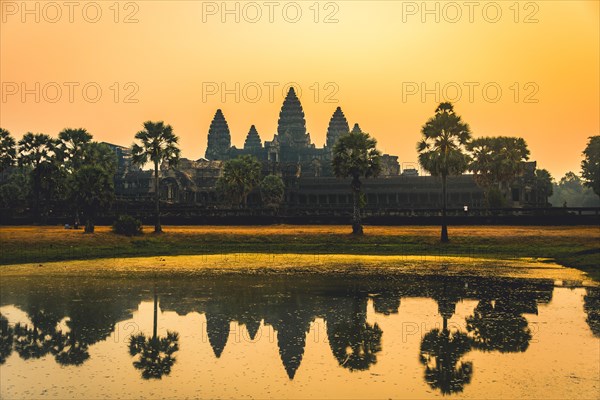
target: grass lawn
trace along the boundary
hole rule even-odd
[[[281,225],[276,226],[164,226],[164,234],[154,235],[151,227],[144,227],[145,234],[137,237],[126,237],[113,234],[108,227],[97,227],[94,234],[83,234],[82,230],[66,230],[61,227],[32,226],[20,227],[0,227],[0,264],[34,263],[67,260],[79,260],[103,258],[244,253],[300,254],[407,255],[467,256],[473,258],[508,260],[522,257],[535,258],[550,258],[562,265],[577,268],[587,272],[593,279],[600,280],[600,228],[596,226],[530,226],[449,226],[450,244],[439,244],[439,227],[429,226],[392,227],[365,226],[365,236],[356,238],[349,234],[351,228],[347,226],[301,226]]]

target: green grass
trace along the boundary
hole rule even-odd
[[[268,253],[396,255],[415,255],[466,256],[474,258],[510,259],[523,257],[550,258],[563,265],[580,269],[588,273],[594,280],[600,280],[600,230],[595,227],[450,227],[451,243],[441,244],[438,239],[439,227],[365,227],[365,236],[356,238],[348,233],[349,227],[331,226],[277,226],[272,227],[165,227],[165,233],[158,235],[149,233],[136,237],[126,237],[113,234],[107,227],[99,227],[94,235],[85,235],[78,231],[70,231],[55,227],[0,227],[0,264],[40,263],[52,261],[107,258],[233,253]]]

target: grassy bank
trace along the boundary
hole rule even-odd
[[[307,254],[402,255],[468,256],[472,258],[507,259],[526,257],[554,259],[557,263],[587,271],[595,280],[600,280],[600,230],[597,226],[567,227],[466,226],[450,227],[451,243],[443,245],[439,243],[439,227],[365,227],[365,236],[356,238],[348,234],[349,226],[285,226],[241,227],[231,226],[165,227],[165,233],[158,235],[147,233],[138,237],[129,238],[113,234],[108,227],[99,227],[94,235],[84,235],[82,231],[66,230],[59,227],[30,227],[0,227],[0,264],[9,264],[122,257],[131,257],[241,253]],[[145,227],[145,232],[152,232],[152,227]]]

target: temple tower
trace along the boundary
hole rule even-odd
[[[337,107],[330,120],[327,132],[326,141],[326,146],[330,151],[334,148],[335,143],[340,136],[346,134],[350,131],[349,125],[347,121],[345,116],[340,107]]]
[[[254,125],[252,125],[246,137],[244,145],[244,150],[256,150],[262,148],[262,142],[260,137]]]
[[[222,160],[226,158],[231,145],[231,137],[229,128],[226,120],[220,108],[218,109],[210,125],[208,136],[208,142],[205,157],[210,160]]]
[[[363,132],[360,127],[358,123],[355,123],[355,124],[351,132],[352,133],[363,133]]]
[[[293,87],[291,87],[288,92],[281,109],[279,116],[277,133],[281,144],[285,146],[302,147],[308,147],[310,144],[310,139],[306,132],[306,123],[303,110],[300,101],[297,96]]]

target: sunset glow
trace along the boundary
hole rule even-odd
[[[79,3],[71,9],[61,3],[3,1],[0,46],[2,92],[0,126],[19,138],[28,131],[57,135],[64,127],[84,127],[98,140],[129,146],[144,120],[163,120],[172,125],[180,140],[183,156],[194,160],[204,155],[209,125],[216,109],[222,108],[231,129],[232,144],[241,147],[251,124],[255,125],[263,140],[271,140],[276,131],[278,115],[288,82],[297,84],[313,144],[323,146],[328,122],[336,106],[341,106],[351,125],[357,121],[365,131],[376,137],[381,151],[399,155],[400,164],[416,163],[420,128],[442,100],[453,100],[457,111],[471,127],[474,136],[504,135],[525,137],[537,166],[548,169],[557,180],[568,171],[580,171],[581,153],[588,137],[599,133],[599,19],[599,7],[596,1],[504,2],[478,2],[470,7],[463,3],[370,1],[277,3],[270,8],[263,3],[180,1],[154,1]]]

